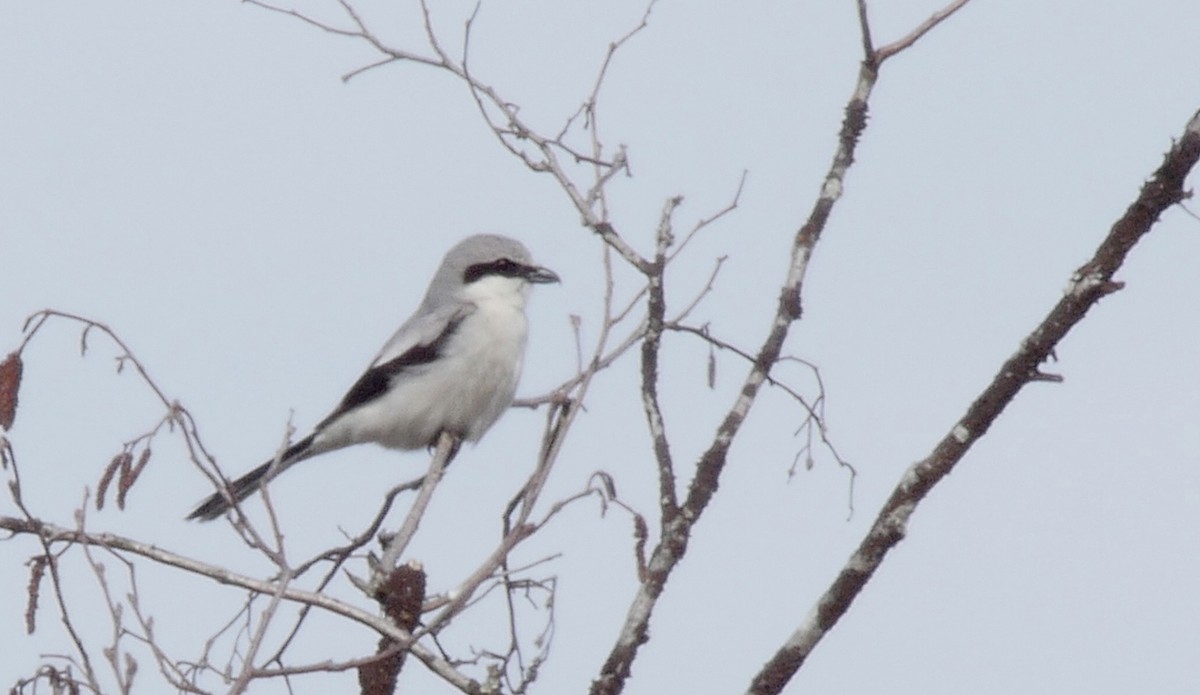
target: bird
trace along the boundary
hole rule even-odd
[[[201,502],[186,519],[206,521],[216,519],[288,468],[317,455],[361,443],[375,443],[391,449],[410,450],[434,446],[444,430],[460,441],[477,442],[512,403],[522,367],[527,336],[526,300],[531,285],[561,282],[557,273],[533,263],[530,252],[520,241],[498,234],[478,234],[462,240],[447,252],[416,311],[399,327],[337,405],[308,435]]]

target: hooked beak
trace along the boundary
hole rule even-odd
[[[560,279],[558,275],[547,268],[535,266],[528,266],[524,276],[528,282],[536,284],[559,283]]]

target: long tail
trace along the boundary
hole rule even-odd
[[[240,502],[258,491],[268,480],[292,465],[312,455],[311,449],[315,435],[311,434],[290,447],[278,458],[279,463],[276,467],[276,459],[272,459],[239,478],[229,483],[225,491],[218,491],[204,500],[187,516],[188,520],[210,521],[221,516],[232,507],[228,497],[232,497],[236,502]]]

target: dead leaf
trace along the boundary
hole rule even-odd
[[[11,430],[15,417],[18,401],[18,392],[23,370],[23,363],[18,352],[12,352],[0,364],[0,429]]]

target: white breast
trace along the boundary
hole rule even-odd
[[[436,361],[408,369],[397,377],[388,393],[329,424],[322,433],[323,444],[343,445],[373,441],[389,448],[414,449],[430,445],[442,430],[448,430],[470,441],[477,441],[510,406],[520,377],[527,332],[527,323],[524,311],[526,282],[513,278],[487,277],[463,289],[461,298],[474,304],[476,310],[464,318]]]

